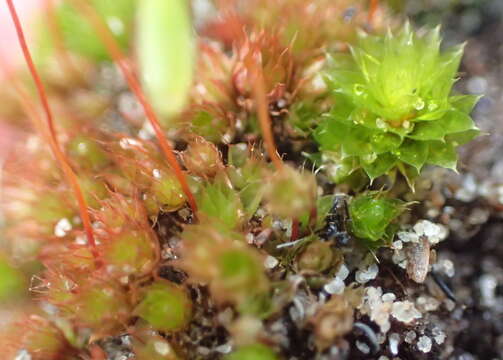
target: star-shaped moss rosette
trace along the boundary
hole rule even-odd
[[[477,136],[479,132],[469,114],[480,97],[472,95],[451,96],[451,89],[456,80],[456,75],[462,55],[464,43],[440,52],[439,28],[429,31],[414,32],[407,23],[399,32],[378,36],[361,33],[356,47],[352,47],[350,54],[337,54],[329,58],[329,67],[324,76],[334,98],[334,105],[330,112],[323,114],[321,121],[314,134],[325,160],[334,163],[331,174],[335,182],[343,181],[357,170],[362,169],[371,180],[399,170],[411,184],[426,163],[456,169],[457,157],[456,148]]]

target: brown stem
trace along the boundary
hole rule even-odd
[[[38,94],[44,110],[49,131],[49,143],[53,153],[57,160],[63,172],[77,199],[80,214],[87,238],[89,244],[94,258],[97,259],[99,254],[97,250],[88,209],[87,204],[85,199],[77,177],[71,167],[68,159],[61,149],[58,142],[52,114],[44,87],[39,75],[33,62],[24,34],[22,27],[12,0],[6,0],[9,10],[12,19],[15,27],[18,39],[20,45],[26,62],[37,89]]]
[[[256,103],[257,112],[259,121],[267,152],[277,170],[282,169],[284,164],[277,152],[272,130],[271,121],[269,114],[267,97],[262,69],[257,65],[255,64],[248,68],[252,69],[251,74],[254,74],[250,78],[250,80],[253,84],[253,93]]]

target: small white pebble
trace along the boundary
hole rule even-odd
[[[406,333],[405,339],[404,339],[406,343],[411,344],[412,344],[414,340],[415,340],[417,336],[415,332],[416,331],[411,330]]]
[[[391,315],[399,321],[405,323],[410,323],[416,319],[422,318],[422,314],[417,310],[412,302],[408,301],[401,301],[399,302],[395,302],[392,306]]]
[[[220,345],[215,348],[216,351],[223,354],[227,354],[231,352],[232,350],[232,345],[229,343],[224,344]]]
[[[421,309],[425,311],[433,311],[437,310],[440,305],[440,302],[436,299],[430,296],[420,296],[416,301],[416,305]]]
[[[154,348],[157,353],[163,356],[166,356],[171,353],[171,348],[169,344],[167,342],[163,341],[155,341],[154,344]]]
[[[386,293],[382,295],[382,301],[385,302],[392,302],[397,299],[396,298],[395,294],[391,293]]]
[[[445,340],[446,336],[446,335],[440,328],[436,327],[434,329],[433,327],[432,333],[434,337],[435,342],[439,345],[443,344]]]
[[[400,341],[400,337],[399,334],[395,333],[393,333],[389,335],[389,342],[390,350],[393,355],[397,355],[398,353],[398,346]]]
[[[399,240],[398,240],[394,242],[393,241],[392,247],[393,249],[400,250],[403,248],[403,242]]]
[[[355,277],[356,281],[362,284],[364,284],[367,282],[376,278],[379,270],[378,266],[375,264],[371,264],[367,269],[363,270],[358,270],[355,275]]]
[[[370,352],[370,347],[365,343],[360,341],[356,341],[356,346],[361,352],[365,354],[369,354]]]
[[[430,338],[426,336],[422,336],[418,339],[417,346],[418,350],[419,350],[424,353],[427,353],[431,351],[432,346],[432,342]]]
[[[55,236],[58,237],[64,237],[72,228],[72,226],[70,222],[67,218],[61,218],[55,226],[54,231]]]
[[[349,270],[345,264],[343,262],[340,267],[336,275],[336,277],[341,278],[339,279],[344,280],[348,277],[349,273]]]
[[[403,242],[417,242],[419,241],[419,237],[417,233],[416,232],[412,232],[402,231],[397,234],[398,238]]]
[[[343,293],[345,288],[345,284],[342,279],[341,279],[337,276],[332,280],[325,285],[324,288],[325,291],[330,294],[341,294]]]
[[[279,263],[278,259],[270,255],[268,255],[264,261],[264,266],[268,269],[272,269],[276,267]]]
[[[456,303],[450,299],[445,299],[444,302],[444,304],[447,310],[449,311],[453,311],[455,309],[456,305]]]

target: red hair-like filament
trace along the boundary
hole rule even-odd
[[[189,204],[195,216],[197,212],[197,204],[188,184],[186,177],[180,166],[172,148],[165,135],[153,108],[146,98],[138,81],[128,66],[126,59],[117,42],[104,22],[98,14],[89,6],[83,2],[78,0],[72,0],[72,3],[78,7],[93,25],[98,35],[116,64],[118,65],[126,80],[131,90],[136,96],[143,108],[147,117],[153,128],[160,146],[175,174],[180,184]]]
[[[30,51],[27,44],[21,24],[12,0],[6,0],[9,10],[12,19],[15,27],[18,39],[20,45],[26,62],[37,89],[40,101],[43,107],[46,117],[47,124],[49,129],[49,134],[48,138],[51,149],[77,199],[79,210],[85,232],[94,257],[97,258],[99,254],[96,248],[96,244],[92,228],[91,221],[86,201],[76,175],[71,167],[68,159],[62,150],[58,142],[52,113],[45,90],[44,86],[33,62]]]

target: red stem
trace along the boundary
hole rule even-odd
[[[66,156],[61,149],[57,139],[52,113],[48,101],[45,89],[34,64],[27,44],[21,24],[12,0],[6,0],[9,10],[12,19],[15,27],[18,39],[20,45],[26,62],[32,77],[35,83],[39,97],[46,115],[47,124],[49,128],[49,142],[53,153],[59,163],[61,168],[77,199],[80,214],[89,244],[93,255],[97,260],[98,254],[86,201],[84,197],[77,177],[73,171]]]
[[[145,113],[153,128],[161,148],[165,155],[170,165],[173,169],[191,208],[195,217],[197,212],[197,205],[194,197],[190,189],[186,178],[180,166],[172,148],[165,136],[158,119],[151,105],[147,100],[138,81],[129,68],[125,57],[107,26],[97,13],[89,6],[78,0],[71,0],[85,15],[95,28],[98,35],[112,57],[114,61],[119,67],[133,93],[134,93],[144,109]]]
[[[370,0],[370,5],[368,15],[367,22],[372,25],[373,21],[374,21],[375,15],[377,11],[379,3],[379,0]]]
[[[262,69],[257,64],[252,65],[251,72],[254,76],[249,78],[253,85],[253,93],[256,103],[258,117],[267,152],[277,170],[281,170],[284,164],[277,152],[273,134],[272,131],[271,120],[269,114],[267,97]]]

